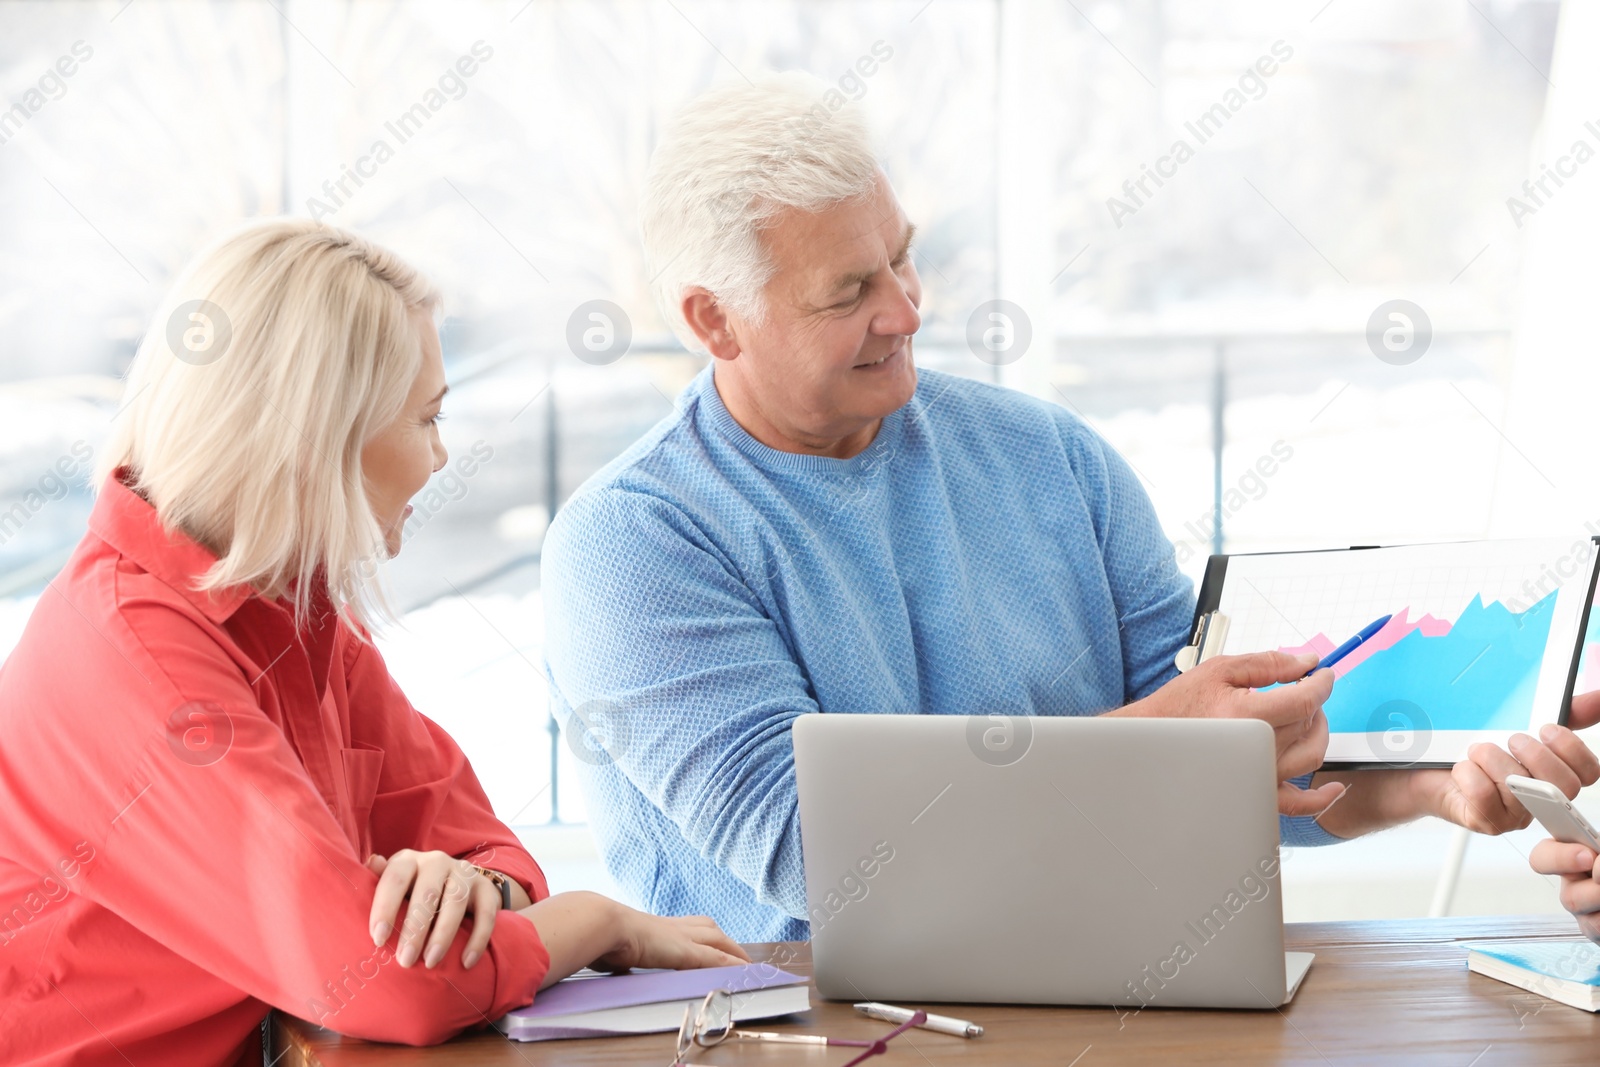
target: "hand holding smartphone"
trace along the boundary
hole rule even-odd
[[[1506,785],[1522,804],[1557,841],[1586,846],[1600,855],[1600,834],[1556,786],[1540,780],[1518,775],[1510,775],[1505,778]]]

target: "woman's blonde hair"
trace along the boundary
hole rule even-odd
[[[321,576],[341,617],[364,626],[391,615],[374,577],[385,539],[365,493],[361,455],[364,444],[398,416],[422,364],[422,339],[410,314],[438,308],[437,290],[396,255],[348,231],[303,219],[276,219],[234,232],[196,257],[178,278],[141,343],[127,375],[126,397],[96,471],[98,484],[125,466],[125,481],[153,505],[163,525],[203,544],[220,557],[198,584],[205,591],[246,584],[268,597],[290,597],[302,624],[308,615],[309,585]]]

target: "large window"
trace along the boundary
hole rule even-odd
[[[1191,575],[1211,552],[1473,537],[1574,525],[1596,506],[1542,418],[1540,386],[1577,372],[1576,310],[1536,283],[1584,262],[1564,229],[1593,219],[1595,176],[1581,171],[1534,202],[1525,189],[1582,137],[1583,72],[1572,58],[1590,30],[1552,0],[1377,2],[935,0],[741,3],[694,0],[407,2],[11,2],[0,13],[0,370],[0,641],[12,641],[38,591],[81,535],[90,500],[85,473],[120,403],[118,381],[172,273],[210,236],[252,215],[310,214],[362,230],[427,270],[447,291],[448,447],[479,462],[435,479],[387,576],[406,619],[383,643],[412,700],[462,739],[502,816],[520,826],[584,820],[567,749],[551,731],[540,664],[539,545],[550,514],[579,483],[662,416],[701,363],[674,342],[650,298],[636,215],[642,176],[663,120],[698,89],[766,69],[806,68],[860,101],[878,132],[884,162],[919,233],[915,262],[927,291],[919,363],[1000,381],[1075,409],[1135,465]],[[628,344],[614,361],[574,349],[597,299],[623,311],[601,327]],[[989,327],[1011,341],[1001,352],[968,341]]]

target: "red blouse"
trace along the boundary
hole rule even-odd
[[[344,1034],[380,1041],[429,1044],[531,1002],[548,969],[548,955],[532,923],[519,913],[499,913],[487,953],[470,971],[460,965],[470,916],[437,969],[403,968],[394,959],[399,933],[375,949],[367,925],[377,879],[363,864],[370,853],[437,849],[508,874],[536,900],[549,896],[542,870],[495,815],[464,754],[444,731],[409,705],[377,652],[324,609],[320,623],[297,633],[287,606],[238,588],[213,598],[192,589],[216,557],[186,537],[164,534],[152,507],[114,478],[107,481],[72,559],[43,593],[0,677],[0,1063],[226,1065],[248,1055],[269,1006],[311,1019]]]

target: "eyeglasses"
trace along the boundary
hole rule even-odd
[[[926,1021],[926,1012],[918,1011],[908,1020],[881,1038],[873,1041],[845,1039],[816,1035],[733,1030],[735,994],[725,989],[710,992],[697,1009],[686,1008],[683,1022],[679,1030],[676,1053],[671,1067],[698,1067],[684,1060],[684,1056],[696,1048],[712,1048],[728,1040],[853,1047],[866,1050],[839,1067],[854,1067],[871,1057],[886,1052],[887,1043],[907,1030]]]

